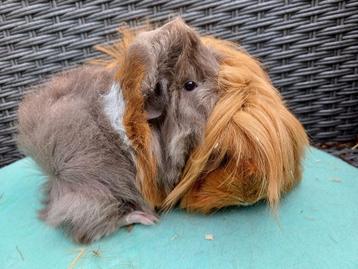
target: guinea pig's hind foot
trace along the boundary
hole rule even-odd
[[[157,222],[159,221],[158,217],[152,214],[147,213],[142,211],[134,211],[125,216],[125,221],[126,225],[134,224],[136,223],[146,225],[153,225]]]

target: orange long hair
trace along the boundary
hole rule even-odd
[[[276,207],[282,193],[290,190],[301,179],[301,162],[305,148],[308,144],[307,136],[301,124],[286,108],[278,92],[272,85],[269,78],[263,70],[258,62],[231,42],[219,40],[212,37],[203,37],[202,41],[217,52],[220,58],[220,68],[218,80],[220,97],[208,121],[204,140],[195,150],[190,157],[183,172],[180,182],[167,197],[163,205],[163,209],[170,209],[181,199],[180,206],[189,210],[207,213],[213,210],[232,205],[244,205],[253,203],[264,198],[268,200],[272,208]]]
[[[153,208],[160,206],[164,198],[164,193],[158,184],[157,179],[157,164],[152,151],[151,142],[151,130],[146,118],[143,95],[141,90],[142,84],[146,70],[145,60],[137,57],[129,59],[127,57],[127,52],[129,47],[132,43],[138,33],[150,27],[147,25],[137,29],[131,29],[127,27],[123,27],[118,30],[122,36],[120,40],[112,45],[106,46],[96,46],[98,50],[110,56],[108,60],[104,59],[95,61],[94,63],[104,65],[111,69],[116,69],[115,76],[115,80],[120,83],[122,91],[126,104],[124,114],[124,126],[128,137],[135,152],[136,157],[137,179],[137,183],[143,196],[146,200]]]

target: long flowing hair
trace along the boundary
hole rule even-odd
[[[267,199],[272,208],[276,208],[282,193],[289,191],[301,178],[301,162],[305,148],[308,144],[307,136],[301,124],[286,107],[279,93],[273,86],[268,76],[261,67],[258,61],[231,42],[219,40],[212,37],[202,37],[203,42],[218,54],[220,61],[220,69],[218,79],[219,93],[220,97],[208,121],[204,140],[194,151],[191,155],[182,174],[182,178],[174,189],[167,197],[163,204],[163,209],[170,209],[181,199],[181,206],[189,210],[200,211],[206,213],[225,206],[250,204],[262,199]]]

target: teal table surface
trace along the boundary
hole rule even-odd
[[[358,268],[358,169],[316,149],[309,149],[305,160],[303,181],[294,191],[284,197],[280,205],[278,217],[274,217],[263,202],[254,206],[227,209],[208,216],[189,214],[179,210],[161,216],[160,224],[153,226],[143,226],[137,225],[130,231],[124,227],[113,235],[90,245],[75,245],[61,230],[48,227],[36,217],[37,211],[41,206],[41,196],[40,187],[44,177],[33,162],[28,157],[0,170],[0,269],[32,269],[81,268],[85,269],[158,268],[221,268],[326,268]]]

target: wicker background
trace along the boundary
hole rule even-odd
[[[233,1],[162,0],[156,1],[114,1],[108,0],[86,1],[62,1],[58,0],[46,1],[0,1],[0,166],[11,162],[20,157],[15,147],[14,136],[16,129],[16,109],[26,87],[37,83],[48,75],[79,63],[97,54],[92,50],[93,45],[110,41],[117,37],[116,30],[118,24],[125,21],[131,25],[136,25],[145,18],[158,23],[165,21],[170,15],[179,14],[189,23],[204,32],[213,34],[222,38],[240,42],[249,52],[260,58],[291,108],[304,124],[313,142],[338,141],[354,141],[358,137],[358,1],[296,1],[292,0],[278,1],[253,0]],[[345,149],[352,160],[358,164],[358,150]]]

